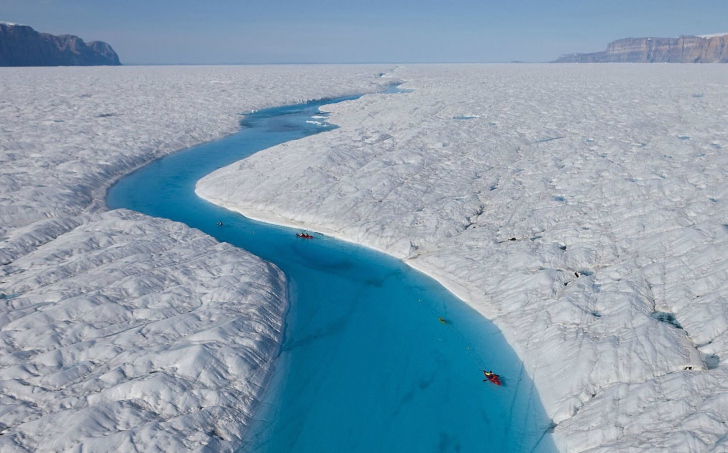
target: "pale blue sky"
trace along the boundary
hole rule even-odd
[[[684,34],[708,34],[728,31],[728,0],[561,0],[446,0],[308,0],[0,0],[0,20],[31,25],[38,31],[77,34],[87,41],[102,40],[111,44],[126,64],[311,63],[410,62],[471,62],[550,61],[565,53],[603,50],[608,42],[623,37],[656,36],[674,37]]]

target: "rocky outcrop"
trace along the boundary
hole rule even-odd
[[[628,38],[615,41],[609,44],[606,51],[593,53],[579,54],[571,54],[560,57],[556,62],[563,63],[624,62],[639,62],[704,63],[728,63],[728,34],[712,36],[682,36],[678,38]]]
[[[80,66],[117,65],[121,64],[116,53],[109,44],[100,41],[85,43],[81,38],[71,35],[63,35],[57,36],[45,33],[40,33],[28,26],[0,22],[0,66]]]

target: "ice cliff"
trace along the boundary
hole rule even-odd
[[[338,130],[274,147],[205,177],[196,188],[202,197],[255,218],[316,230],[385,251],[430,274],[500,326],[534,380],[547,413],[553,418],[555,439],[564,451],[728,451],[728,295],[728,89],[728,76],[721,66],[666,66],[454,65],[406,67],[394,72],[414,92],[395,95],[373,95],[329,107]]]
[[[118,56],[109,44],[99,41],[85,43],[81,38],[71,35],[63,35],[57,36],[46,33],[39,33],[29,26],[0,22],[0,66],[87,66],[104,65],[117,66],[121,64]]]
[[[680,63],[728,63],[728,34],[704,36],[682,36],[678,38],[626,38],[609,43],[606,50],[602,52],[578,54],[571,54],[560,57],[556,62],[561,63],[596,63],[610,62],[655,63],[659,62]]]
[[[325,97],[372,91],[383,83],[378,74],[387,68],[367,66],[277,66],[267,67],[0,68],[0,451],[234,451],[262,391],[278,350],[287,303],[285,278],[276,267],[177,223],[126,211],[106,211],[103,200],[110,182],[162,155],[234,132],[243,111]]]

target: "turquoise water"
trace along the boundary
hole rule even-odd
[[[383,254],[316,234],[313,240],[297,239],[294,230],[256,222],[201,200],[194,193],[195,182],[206,174],[265,148],[333,128],[306,123],[322,104],[352,99],[352,97],[258,111],[245,117],[240,133],[164,157],[117,182],[107,194],[109,208],[125,208],[186,223],[224,241],[243,248],[279,266],[288,277],[291,300],[283,342],[272,382],[239,451],[244,452],[486,452],[555,451],[548,432],[550,425],[532,385],[521,364],[497,328],[428,277]],[[483,381],[482,369],[492,369],[503,377],[502,388]]]

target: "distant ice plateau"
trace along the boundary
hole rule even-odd
[[[279,347],[287,300],[285,277],[275,266],[178,223],[121,210],[107,212],[104,202],[105,191],[114,180],[163,155],[237,131],[241,112],[328,97],[376,91],[389,80],[379,76],[390,68],[381,66],[277,66],[273,67],[161,67],[0,69],[0,451],[234,451],[260,396]]]
[[[592,53],[571,54],[565,55],[556,60],[557,63],[728,63],[728,33],[718,33],[709,35],[693,36],[682,36],[678,38],[671,38],[649,37],[620,39],[609,43],[605,51]]]
[[[200,196],[254,218],[315,230],[385,251],[432,275],[501,328],[535,382],[546,410],[554,422],[555,440],[564,451],[612,452],[617,451],[728,451],[728,213],[728,74],[722,66],[693,65],[449,65],[403,67],[392,73],[414,92],[395,95],[373,95],[327,107],[339,129],[275,147],[206,176],[196,187]]]

